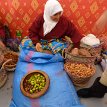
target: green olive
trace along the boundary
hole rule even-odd
[[[43,83],[42,85],[44,88],[45,84],[45,83]]]
[[[35,88],[31,89],[34,91],[37,89]]]
[[[35,84],[34,81],[29,82],[32,84],[30,85],[34,85]]]
[[[27,88],[29,87],[29,90],[28,90],[32,95],[32,93],[36,93],[40,91],[44,88],[46,84],[46,79],[45,78],[42,74],[36,73],[38,74],[33,75],[27,80],[25,82],[30,84],[31,85],[27,85]],[[26,89],[26,90],[27,90],[27,89]]]
[[[33,92],[33,90],[30,90],[31,95]]]
[[[46,80],[42,80],[43,84],[45,81]]]
[[[36,90],[40,89],[38,88],[40,87],[36,87]]]
[[[42,74],[40,77],[41,78],[43,78]]]
[[[41,74],[36,75],[39,77],[40,75]]]

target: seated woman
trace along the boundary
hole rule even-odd
[[[33,23],[29,30],[29,37],[32,41],[35,46],[36,50],[41,52],[43,51],[42,47],[44,43],[43,39],[44,40],[48,43],[48,42],[50,43],[51,39],[53,42],[53,38],[54,40],[57,39],[61,39],[66,37],[64,36],[66,36],[70,37],[73,43],[74,43],[74,47],[78,47],[80,41],[83,36],[83,35],[80,34],[80,33],[76,28],[72,22],[62,15],[63,13],[63,9],[59,2],[56,0],[48,0],[45,5],[44,13],[39,15]],[[54,47],[53,44],[49,44],[51,45],[52,45],[51,50]],[[46,48],[48,49],[51,47],[49,46]],[[41,41],[42,39],[42,43]]]

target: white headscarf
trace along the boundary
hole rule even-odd
[[[56,25],[58,22],[53,21],[50,16],[52,16],[57,13],[61,11],[62,13],[63,11],[63,10],[60,4],[57,0],[48,0],[45,5],[44,14],[43,18],[44,16],[44,22],[43,26],[44,32],[44,36],[50,32]]]

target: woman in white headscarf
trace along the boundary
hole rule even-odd
[[[63,10],[61,6],[58,1],[54,0],[48,0],[48,1],[45,5],[44,13],[43,18],[44,16],[44,22],[43,26],[44,30],[44,36],[48,33],[55,27],[58,22],[60,17],[61,17]],[[54,15],[57,13],[56,18]]]
[[[45,5],[44,11],[45,12],[40,15],[36,19],[33,23],[29,30],[29,37],[33,42],[34,45],[36,45],[36,50],[38,51],[42,51],[41,45],[40,42],[41,39],[46,40],[48,40],[64,38],[65,36],[69,36],[74,43],[75,46],[78,46],[79,43],[82,37],[83,37],[76,28],[72,22],[62,15],[63,13],[63,9],[60,3],[56,0],[48,0]]]

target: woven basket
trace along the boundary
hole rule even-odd
[[[15,70],[18,59],[18,54],[15,52],[9,51],[5,53],[4,56],[4,67],[6,70],[7,71],[14,71]]]
[[[3,63],[4,57],[3,55],[0,55],[0,67],[1,67]]]
[[[3,63],[4,69],[7,71],[14,71],[16,67],[16,63],[15,63],[12,65],[11,66],[12,59],[9,59]]]
[[[106,54],[102,54],[103,58],[106,59],[107,59],[107,55]]]
[[[4,73],[1,71],[0,76],[0,88],[4,86],[6,82],[8,77],[7,74],[7,73],[2,74]],[[2,80],[2,75],[6,77],[3,77],[4,79],[3,78]]]
[[[87,67],[90,66],[92,70],[89,74],[91,75],[86,75],[87,71],[87,68],[86,70],[86,74],[85,71],[82,75],[81,73],[78,72],[81,72],[82,71],[76,70],[78,68],[74,68],[76,69],[74,71],[76,72],[71,71],[69,66],[68,68],[66,65],[66,64],[65,62],[64,68],[67,73],[71,79],[73,81],[74,85],[81,87],[86,85],[86,84],[95,73],[96,70],[94,65],[91,65],[85,64]],[[70,62],[68,63],[75,64],[79,64],[81,63],[76,63]],[[80,73],[78,75],[77,72]]]
[[[4,86],[6,82],[8,77],[7,74],[7,73],[4,68],[4,64],[3,64],[0,70],[0,88]]]
[[[5,62],[7,59],[11,59],[16,61],[17,59],[18,61],[18,55],[19,57],[18,53],[11,51],[7,51],[4,55],[4,58]]]
[[[67,60],[69,60],[73,62],[86,63],[92,63],[93,64],[96,58],[95,56],[88,57],[84,56],[75,56],[69,53],[70,52],[65,52],[65,54],[64,58]]]
[[[80,48],[83,48],[89,51],[91,55],[96,57],[101,54],[102,48],[102,44],[103,44],[102,42],[99,46],[93,47],[89,46],[81,43],[80,46]]]

